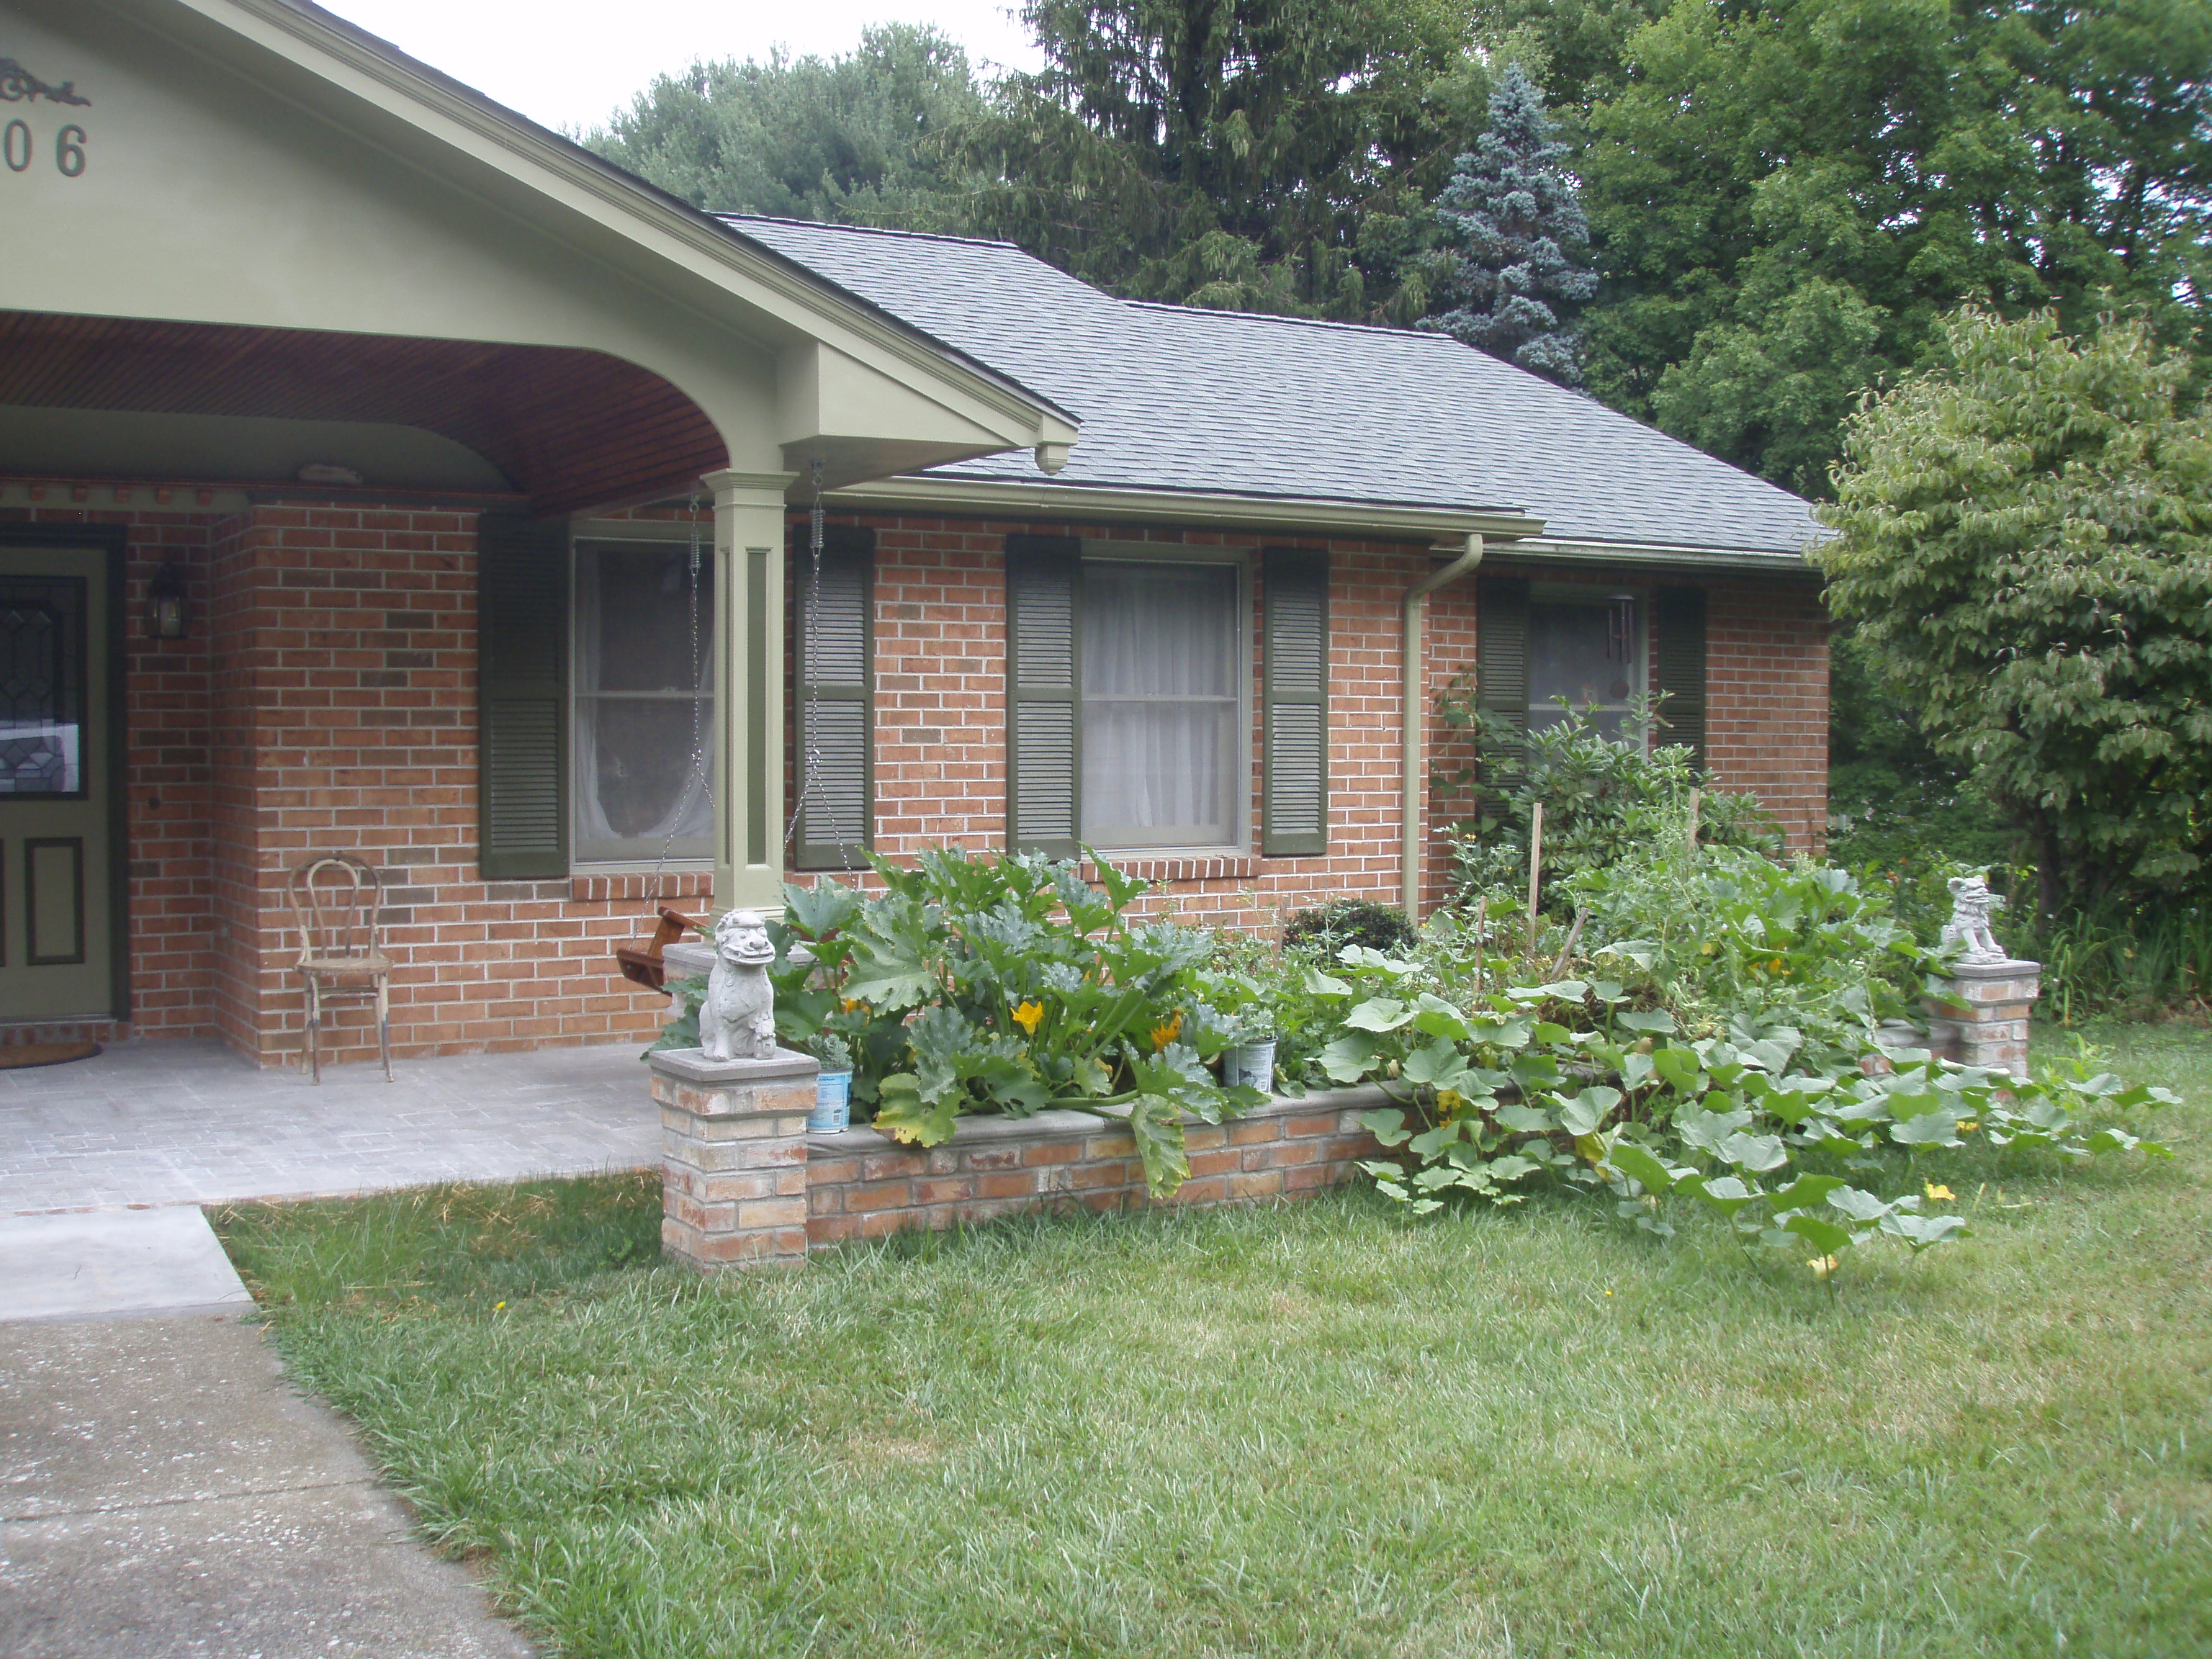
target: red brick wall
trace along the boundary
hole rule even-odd
[[[876,529],[876,850],[896,857],[948,842],[976,849],[1003,847],[1006,836],[1004,538],[1024,532],[1250,551],[1273,546],[1328,546],[1331,553],[1330,805],[1336,830],[1327,857],[1260,858],[1260,572],[1254,578],[1250,854],[1202,863],[1163,857],[1117,860],[1164,883],[1141,906],[1221,925],[1272,929],[1293,911],[1342,893],[1395,902],[1399,891],[1400,595],[1433,563],[1426,547],[1343,541],[1325,544],[1263,534],[908,517],[842,519]],[[787,584],[794,605],[804,593],[805,555],[794,552]]]
[[[666,1002],[618,978],[611,950],[652,930],[649,877],[485,884],[477,877],[474,514],[330,504],[193,513],[134,507],[0,509],[12,521],[122,523],[126,528],[132,1024],[92,1031],[101,1038],[212,1035],[266,1060],[297,1054],[301,1018],[284,875],[310,854],[338,849],[367,856],[392,884],[387,943],[393,957],[393,1041],[396,1053],[466,1052],[652,1036]],[[167,560],[184,567],[192,632],[181,642],[145,638],[146,586]],[[365,1011],[344,1011],[328,1054],[358,1060],[374,1052]],[[663,878],[659,898],[703,907],[708,878],[688,872]]]
[[[1149,1202],[1142,1168],[1131,1136],[1086,1113],[1054,1110],[1027,1120],[965,1117],[950,1143],[928,1150],[893,1146],[870,1128],[809,1137],[805,1170],[808,1246],[812,1250],[899,1231],[970,1224],[1018,1212],[1071,1205],[1098,1210],[1139,1206]],[[1278,1099],[1223,1126],[1193,1124],[1185,1128],[1190,1176],[1168,1203],[1194,1207],[1310,1196],[1355,1176],[1359,1161],[1384,1155],[1359,1115],[1384,1103],[1379,1091],[1364,1088],[1299,1099]]]
[[[903,517],[842,519],[876,529],[876,849],[896,857],[941,842],[994,848],[1005,843],[1004,538],[1026,532],[1242,549],[1325,544],[1331,553],[1330,726],[1331,852],[1326,858],[1215,860],[1196,874],[1187,861],[1142,857],[1122,861],[1164,884],[1145,903],[1222,925],[1272,928],[1291,911],[1340,894],[1395,902],[1401,896],[1402,594],[1436,563],[1427,547],[1204,532]],[[1727,786],[1756,792],[1782,821],[1794,847],[1816,848],[1826,811],[1826,660],[1821,607],[1810,583],[1715,582],[1709,604],[1708,740],[1711,763]],[[1467,740],[1437,714],[1440,695],[1475,663],[1478,580],[1472,575],[1431,596],[1425,622],[1426,740],[1431,769],[1455,770],[1468,760]],[[1464,798],[1429,795],[1424,815],[1423,906],[1434,907],[1449,893],[1450,860],[1438,832],[1466,811]],[[1260,846],[1259,574],[1255,569],[1251,848]],[[1650,586],[1649,575],[1628,570],[1533,570],[1499,562],[1500,571],[1554,581]],[[805,556],[793,553],[787,586],[795,605],[804,592]]]
[[[1754,793],[1782,823],[1791,848],[1817,854],[1826,847],[1829,708],[1827,618],[1817,591],[1809,582],[1716,581],[1709,589],[1707,626],[1708,750],[1711,767],[1729,787]]]

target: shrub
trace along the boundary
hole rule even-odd
[[[1419,933],[1402,909],[1394,905],[1340,898],[1322,906],[1297,912],[1285,927],[1283,942],[1286,949],[1319,951],[1330,957],[1347,944],[1384,951],[1410,950],[1419,943]]]
[[[1753,797],[1720,790],[1685,747],[1607,738],[1581,712],[1561,702],[1561,720],[1524,734],[1477,702],[1477,688],[1463,677],[1443,694],[1439,710],[1447,723],[1476,732],[1482,767],[1432,779],[1441,791],[1466,790],[1473,796],[1474,813],[1449,832],[1461,900],[1526,893],[1534,808],[1542,803],[1545,817],[1540,872],[1545,908],[1564,915],[1570,902],[1558,884],[1570,876],[1647,856],[1661,835],[1696,836],[1702,843],[1779,852],[1780,831]],[[1632,714],[1631,727],[1646,731],[1658,721],[1653,700],[1639,699]],[[1691,823],[1688,803],[1693,788],[1701,791],[1695,823]]]

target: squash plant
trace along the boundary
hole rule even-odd
[[[988,1111],[1021,1118],[1050,1107],[1079,1107],[1127,1123],[1155,1194],[1170,1194],[1188,1175],[1184,1116],[1214,1123],[1265,1098],[1252,1089],[1225,1090],[1206,1068],[1232,1033],[1206,998],[1212,935],[1166,921],[1138,922],[1127,911],[1148,886],[1092,854],[1099,884],[1086,884],[1071,860],[940,848],[921,853],[912,868],[872,858],[885,891],[871,896],[828,878],[808,888],[788,884],[775,969],[779,1026],[791,1041],[825,1030],[842,1034],[855,1051],[855,1097],[872,1106],[874,1126],[898,1141],[927,1146],[947,1140],[959,1115]],[[814,963],[792,962],[791,941],[805,942]]]

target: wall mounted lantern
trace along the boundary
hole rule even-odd
[[[174,563],[166,563],[152,580],[149,589],[149,635],[161,639],[182,639],[188,635],[188,620],[184,581],[181,571]]]

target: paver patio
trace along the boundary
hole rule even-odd
[[[659,1127],[636,1043],[395,1062],[395,1082],[387,1084],[375,1064],[326,1066],[319,1087],[295,1070],[258,1070],[210,1040],[135,1042],[70,1065],[0,1073],[0,1215],[327,1195],[456,1179],[494,1181],[649,1165],[659,1159]]]

